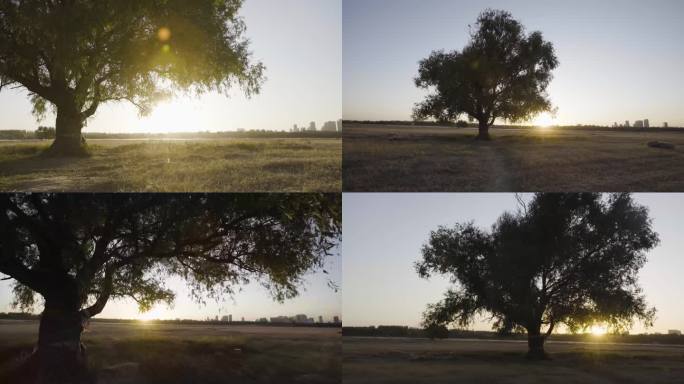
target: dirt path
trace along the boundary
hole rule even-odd
[[[484,190],[488,191],[505,192],[509,192],[514,190],[514,185],[511,173],[508,169],[508,159],[493,142],[485,142],[480,144],[480,149],[487,160],[489,180],[486,184]]]

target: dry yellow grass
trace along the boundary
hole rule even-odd
[[[46,158],[40,155],[49,144],[30,142],[23,143],[7,142],[0,144],[0,191],[71,191],[116,192],[312,192],[339,192],[341,188],[341,139],[228,139],[211,141],[172,141],[90,140],[89,150],[92,156],[85,158]]]
[[[477,191],[532,191],[536,192],[569,191],[684,191],[684,132],[632,132],[546,129],[492,129],[493,140],[489,142],[474,141],[475,130],[437,127],[388,126],[349,124],[344,126],[343,187],[345,191]],[[676,144],[675,150],[649,148],[646,143],[654,140],[664,141]]]

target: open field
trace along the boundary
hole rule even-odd
[[[418,126],[344,124],[343,187],[345,191],[561,191],[684,191],[684,132],[613,131],[580,129],[494,128],[490,130],[493,140],[489,142],[475,141],[476,129]],[[665,141],[676,145],[674,150],[647,147],[649,141]]]
[[[151,140],[104,140],[92,139],[88,140],[91,156],[86,158],[46,158],[40,153],[50,145],[49,141],[0,141],[0,191],[17,191],[160,192],[244,192],[268,192],[272,191],[285,192],[313,191],[320,192],[339,192],[341,188],[341,139],[290,139]]]
[[[345,383],[513,383],[681,383],[684,376],[684,346],[664,345],[555,342],[551,340],[546,343],[546,350],[553,356],[551,361],[532,362],[525,359],[526,341],[498,340],[491,341],[463,339],[430,340],[426,339],[345,337],[343,339],[343,374]]]
[[[236,326],[132,324],[93,322],[81,338],[87,349],[89,363],[97,373],[99,383],[144,383],[148,384],[165,383],[341,383],[341,346],[339,328],[273,327],[263,326]],[[37,339],[38,321],[2,320],[0,324],[0,382],[4,382],[1,374],[17,363],[19,356],[29,354]]]

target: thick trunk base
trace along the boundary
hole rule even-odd
[[[44,153],[49,156],[74,157],[87,156],[86,143],[84,138],[81,133],[83,126],[83,120],[80,114],[76,108],[72,106],[64,108],[58,108],[55,130],[56,134],[56,138],[51,147]]]
[[[44,153],[44,155],[52,157],[86,157],[90,155],[87,149],[86,140],[79,134],[72,136],[58,136],[53,143]]]
[[[39,332],[39,341],[38,346],[32,357],[37,368],[37,375],[36,384],[51,384],[56,383],[79,384],[94,383],[93,375],[89,372],[85,348],[81,342],[80,337],[83,330],[83,319],[79,311],[68,311],[53,308],[43,311]]]
[[[491,140],[491,138],[489,134],[489,126],[480,123],[479,127],[478,134],[475,139],[483,141],[487,141]]]
[[[550,360],[550,356],[545,352],[544,348],[545,336],[541,335],[528,335],[528,352],[526,356],[528,360]]]

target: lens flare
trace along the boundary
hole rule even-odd
[[[167,42],[171,37],[171,31],[170,29],[166,27],[161,27],[163,28],[160,28],[157,35],[159,40],[162,42]]]

